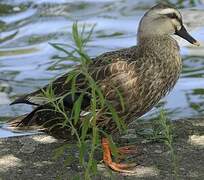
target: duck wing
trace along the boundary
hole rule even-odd
[[[114,69],[110,67],[115,64],[119,61],[126,61],[126,57],[128,60],[128,54],[134,54],[129,51],[136,52],[137,48],[138,47],[134,46],[133,47],[121,49],[119,50],[105,53],[93,59],[93,63],[89,66],[89,71],[93,78],[97,81],[103,80],[110,76],[113,73]],[[73,99],[70,94],[71,88],[71,82],[67,80],[71,73],[69,72],[54,80],[51,84],[51,86],[53,90],[56,100],[66,94],[69,94],[65,96],[64,101],[65,105],[67,105],[71,107],[77,98],[80,94],[76,94],[75,98]],[[10,105],[19,104],[24,103],[22,104],[27,104],[39,106],[44,105],[48,103],[48,99],[44,97],[44,92],[49,88],[50,84],[49,84],[44,87],[38,90],[26,95],[20,97],[13,101]],[[76,82],[79,89],[83,90],[87,90],[87,86],[86,84],[84,75],[80,74],[76,77]],[[124,65],[119,63],[118,63],[117,67],[114,66],[117,71],[121,70],[122,71],[124,67],[119,67]],[[84,103],[88,105],[89,104],[88,102],[89,98],[88,96],[84,98],[88,101]],[[76,69],[79,68],[77,65]]]

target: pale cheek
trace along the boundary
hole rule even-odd
[[[177,25],[177,27],[176,27],[178,31],[181,29],[181,25]]]
[[[179,31],[180,30],[182,26],[180,24],[177,20],[173,19],[172,22],[172,23],[174,26],[175,28],[176,26],[176,30]]]

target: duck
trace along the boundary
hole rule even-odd
[[[119,117],[122,118],[127,125],[140,117],[149,111],[167,94],[172,90],[180,76],[182,68],[182,60],[178,43],[174,36],[177,35],[194,45],[199,46],[199,42],[188,33],[183,23],[182,16],[177,8],[169,4],[159,3],[148,10],[143,16],[140,21],[137,33],[137,45],[130,47],[104,53],[92,59],[88,67],[88,71],[92,78],[96,81],[102,92],[105,98],[109,101],[116,111]],[[12,119],[9,123],[18,127],[29,126],[35,124],[40,124],[42,125],[51,119],[55,119],[55,123],[57,123],[59,114],[53,112],[49,102],[42,95],[50,85],[46,85],[45,87],[16,99],[11,105],[18,104],[25,104],[34,105],[35,109],[31,113]],[[81,106],[84,111],[90,111],[91,97],[84,92],[89,91],[87,88],[87,83],[84,76],[80,74],[77,76],[76,81],[78,91],[75,95],[76,98],[71,97],[70,93],[72,89],[71,84],[67,81],[70,71],[52,82],[52,89],[56,99],[63,96],[63,102],[66,110],[71,111],[78,97],[84,93],[84,97],[82,101]],[[111,148],[109,139],[101,134],[101,142],[103,153],[103,161],[108,167],[117,172],[127,172],[131,165],[127,164],[117,163],[113,161]],[[112,134],[118,131],[118,127],[112,118],[108,114],[104,114],[96,118],[96,125],[102,129],[108,134]],[[124,101],[124,108],[122,108],[118,95],[117,89],[119,89]],[[127,152],[131,149],[121,147],[121,152]],[[47,123],[47,127],[54,124]]]

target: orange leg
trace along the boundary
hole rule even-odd
[[[120,172],[122,172],[131,173],[132,171],[126,169],[131,168],[137,166],[134,164],[126,164],[116,163],[112,161],[111,152],[109,145],[109,142],[107,138],[102,138],[102,142],[103,154],[103,160],[106,165],[115,171]]]

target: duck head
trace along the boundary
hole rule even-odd
[[[168,35],[173,35],[173,34],[177,35],[186,40],[192,44],[199,46],[199,42],[192,37],[187,31],[183,24],[181,13],[174,7],[170,5],[164,4],[157,4],[157,5],[153,7],[148,11],[145,14],[141,20],[139,25],[138,32],[138,39],[143,38],[141,37]]]

